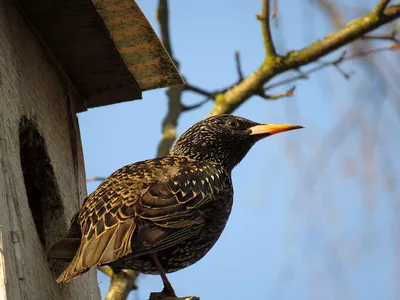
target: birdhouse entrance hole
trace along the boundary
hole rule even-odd
[[[50,159],[46,149],[45,141],[39,132],[37,124],[35,120],[22,117],[19,128],[20,157],[27,197],[29,205],[39,238],[46,250],[46,243],[47,231],[51,230],[51,226],[55,220],[63,216],[63,208]]]

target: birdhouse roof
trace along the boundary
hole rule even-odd
[[[80,111],[90,108],[142,98],[142,91],[182,84],[183,80],[173,62],[144,15],[134,0],[18,0],[21,10],[39,38],[47,48],[82,96],[82,103],[77,106]]]

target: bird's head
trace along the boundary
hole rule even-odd
[[[264,138],[277,133],[302,128],[303,126],[286,124],[262,124],[243,118],[226,114],[206,118],[193,125],[179,137],[172,150],[170,155],[182,155],[200,161],[212,161],[223,165],[229,172],[240,162],[255,143]]]

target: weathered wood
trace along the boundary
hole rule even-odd
[[[37,300],[52,299],[100,299],[95,269],[68,284],[60,285],[54,282],[60,267],[47,259],[46,252],[50,245],[65,233],[72,215],[76,212],[86,194],[84,165],[75,105],[75,95],[71,95],[67,85],[59,76],[47,59],[33,34],[11,0],[0,0],[0,237],[0,298],[16,300],[23,299]]]
[[[83,97],[80,107],[81,111],[89,108],[142,98],[142,91],[174,85],[183,84],[183,79],[148,21],[141,11],[138,5],[132,0],[16,0],[21,10],[34,29],[62,66],[80,93]]]

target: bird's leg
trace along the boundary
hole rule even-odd
[[[175,291],[174,290],[171,284],[168,279],[164,270],[162,267],[160,262],[157,256],[157,253],[152,253],[150,255],[162,279],[164,286],[162,293],[167,294],[170,296],[176,297]]]

